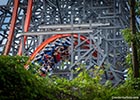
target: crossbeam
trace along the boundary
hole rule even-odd
[[[110,23],[94,23],[88,24],[90,23],[86,24],[72,24],[74,25],[70,24],[66,24],[54,25],[42,25],[38,27],[41,29],[51,29],[64,28],[73,28],[71,27],[76,28],[84,28],[93,27],[106,26],[110,25]]]
[[[45,31],[31,32],[24,32],[20,34],[22,35],[26,35],[24,36],[31,35],[42,35],[55,34],[67,34],[80,33],[87,33],[92,32],[94,31],[90,29],[84,30],[86,29],[82,30],[75,30],[61,31]]]

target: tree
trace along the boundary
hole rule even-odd
[[[136,22],[135,15],[136,17],[135,12],[135,4],[136,4],[135,0],[130,0],[130,17],[131,15],[130,22],[130,28],[132,32],[131,31],[132,35],[133,38],[131,42],[132,54],[132,61],[134,74],[134,78],[138,78],[139,76],[139,68],[138,57],[137,52],[136,39],[134,39],[134,38],[136,34]]]

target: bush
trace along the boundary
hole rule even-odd
[[[7,99],[11,100],[15,99],[20,100],[18,99],[30,100],[42,98],[46,97],[46,92],[43,82],[37,78],[32,74],[28,71],[23,68],[25,67],[23,67],[26,61],[27,57],[11,56],[0,56],[0,76],[1,74],[0,81],[0,100]]]
[[[28,71],[25,69],[24,68],[25,63],[26,63],[28,58],[27,57],[15,56],[0,56],[0,76],[1,74],[0,81],[0,100],[37,100],[60,100],[64,99],[65,100],[68,98],[72,98],[72,100],[77,100],[76,97],[75,97],[60,89],[60,87],[56,87],[58,86],[54,84],[55,82],[51,80],[53,79],[39,77],[37,74],[32,74],[32,72]]]
[[[113,88],[108,80],[105,85],[101,85],[99,82],[101,77],[100,78],[100,73],[93,78],[89,76],[88,72],[86,71],[81,72],[76,78],[72,80],[68,80],[63,78],[53,77],[52,78],[46,77],[40,77],[36,74],[31,74],[33,73],[24,69],[25,62],[26,62],[28,58],[27,57],[11,56],[0,56],[0,76],[1,74],[0,81],[0,100],[51,100],[112,100],[112,97],[139,96],[140,96],[140,91],[136,86],[140,84],[140,79],[133,79],[131,76],[132,72],[131,68],[128,76],[129,76],[125,83]]]

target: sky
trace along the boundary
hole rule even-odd
[[[0,0],[0,5],[6,5],[8,0]],[[2,48],[0,48],[0,51],[2,51]],[[0,11],[0,13],[1,13],[1,12]]]
[[[8,0],[0,0],[0,5],[6,5],[6,4]]]

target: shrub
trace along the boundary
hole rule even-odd
[[[32,74],[28,71],[23,68],[25,67],[23,67],[26,61],[27,57],[11,56],[0,56],[0,76],[1,74],[0,81],[0,100],[7,99],[11,99],[9,100],[15,99],[19,100],[20,99],[28,100],[32,100],[34,99],[46,97],[46,92],[43,82],[37,78]]]
[[[82,71],[76,78],[72,80],[68,80],[63,78],[53,77],[49,78],[48,76],[46,77],[41,77],[37,75],[39,74],[33,74],[32,71],[28,71],[24,69],[25,62],[26,62],[28,58],[27,57],[11,56],[0,56],[0,76],[1,74],[0,81],[0,100],[51,100],[112,100],[112,97],[118,97],[124,96],[122,97],[129,96],[140,96],[140,91],[136,86],[140,84],[140,79],[134,79],[131,77],[132,73],[132,69],[128,69],[130,70],[128,77],[129,76],[124,84],[120,84],[120,85],[116,87],[112,87],[109,81],[106,82],[106,84],[102,85],[99,83],[101,77],[100,76],[102,72],[98,73],[94,78],[89,76],[89,75],[87,71]]]

